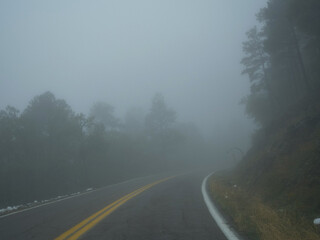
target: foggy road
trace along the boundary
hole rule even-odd
[[[172,178],[166,178],[169,176],[153,176],[136,179],[106,187],[102,189],[79,196],[4,217],[0,218],[0,239],[78,239],[78,236],[82,239],[162,239],[208,239],[225,240],[224,236],[211,217],[204,203],[201,191],[201,183],[205,174],[196,173],[176,176]]]

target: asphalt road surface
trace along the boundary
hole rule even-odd
[[[184,240],[192,239],[197,240],[227,240],[210,215],[204,202],[201,190],[201,183],[206,174],[195,173],[181,175],[167,179],[168,175],[145,177],[110,186],[82,195],[49,204],[0,218],[0,240],[24,240],[33,239],[37,240],[56,239],[83,239],[98,240],[102,239],[115,240],[175,240],[179,239]]]

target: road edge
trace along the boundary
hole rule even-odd
[[[119,185],[130,182],[140,179],[150,177],[157,176],[160,174],[156,174],[154,175],[150,175],[139,177],[134,178],[130,179],[120,182],[108,185],[98,188],[89,191],[83,190],[85,191],[78,193],[80,194],[72,195],[68,195],[65,197],[60,198],[47,202],[43,203],[41,202],[38,204],[34,206],[28,207],[27,205],[26,207],[16,211],[10,212],[0,215],[0,219],[3,218],[13,215],[28,211],[33,209],[38,208],[45,206],[50,205],[63,201],[82,196],[86,194],[90,194],[97,191],[101,191],[101,190]]]
[[[223,217],[222,215],[212,201],[207,191],[207,182],[210,176],[214,174],[215,173],[212,173],[207,176],[206,176],[202,182],[202,184],[201,188],[204,201],[212,217],[225,236],[228,240],[241,240],[235,232],[230,227],[227,222]]]

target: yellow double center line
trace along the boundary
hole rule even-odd
[[[75,240],[82,236],[85,233],[91,229],[96,225],[102,220],[109,215],[119,207],[131,199],[148,189],[154,186],[155,185],[168,180],[173,177],[169,177],[155,182],[147,185],[136,190],[128,194],[114,202],[82,221],[55,239],[56,240]]]

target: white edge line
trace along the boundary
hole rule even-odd
[[[11,215],[13,215],[27,211],[37,208],[42,207],[48,205],[49,205],[62,201],[72,198],[87,194],[91,193],[95,191],[97,191],[98,190],[93,190],[93,191],[81,193],[73,196],[71,196],[56,200],[46,203],[40,204],[36,206],[31,207],[20,210],[10,213],[3,215],[0,216],[0,219],[3,218],[7,217]]]
[[[211,173],[203,180],[201,190],[202,188],[202,193],[204,200],[211,215],[217,224],[228,240],[240,240],[233,231],[232,231],[227,223],[218,210],[214,205],[210,198],[206,187],[208,178],[214,173]]]

